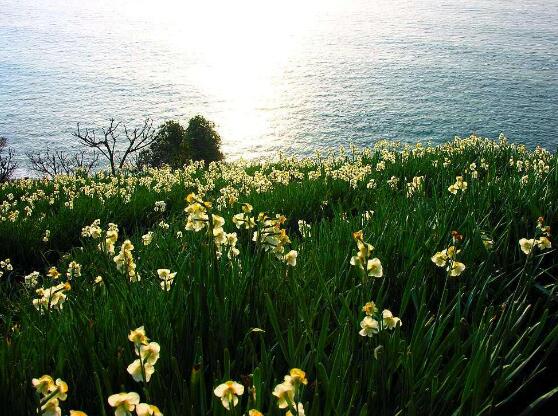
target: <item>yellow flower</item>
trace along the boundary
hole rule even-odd
[[[461,176],[457,176],[455,186],[459,189],[463,191],[465,191],[467,188],[467,182],[463,180],[463,177]]]
[[[285,382],[278,384],[274,389],[272,394],[278,399],[277,404],[280,409],[286,408],[293,404],[294,400],[294,394],[295,394],[293,386],[290,382],[286,381]]]
[[[47,375],[42,375],[39,379],[35,378],[32,379],[32,384],[33,386],[37,391],[38,392],[43,395],[47,395],[51,389],[55,387],[54,381],[51,376]]]
[[[371,337],[379,332],[379,324],[377,320],[369,316],[365,316],[361,323],[360,322],[361,329],[359,332],[360,335],[363,336]]]
[[[54,397],[63,401],[67,398],[68,387],[67,383],[62,380],[59,377],[55,382],[55,386],[57,390],[57,392],[55,396]]]
[[[67,274],[68,279],[72,279],[74,277],[80,277],[81,275],[81,266],[78,262],[72,261],[68,266],[68,270],[66,276]]]
[[[244,213],[248,213],[252,212],[253,208],[251,204],[247,203],[243,203],[245,204],[242,204],[242,210]]]
[[[163,416],[162,412],[161,412],[157,406],[148,404],[146,403],[141,403],[136,406],[136,410],[137,416]]]
[[[42,405],[41,408],[42,416],[60,416],[62,415],[61,410],[58,399],[54,398],[52,398]]]
[[[47,276],[53,279],[57,279],[60,275],[56,267],[52,267],[48,270],[47,275]]]
[[[537,247],[541,250],[549,249],[551,248],[551,244],[550,240],[546,237],[545,236],[541,236],[537,241]]]
[[[524,254],[529,255],[530,254],[535,244],[535,240],[533,239],[529,239],[523,238],[519,240],[519,244],[522,251]]]
[[[362,307],[362,311],[366,313],[366,315],[371,316],[375,314],[377,310],[377,308],[374,302],[370,301],[372,302],[368,302]]]
[[[76,410],[70,410],[70,416],[87,416],[87,414],[85,412]]]
[[[158,277],[162,280],[160,284],[162,289],[165,290],[169,291],[176,275],[177,274],[176,272],[170,273],[172,272],[168,269],[157,269]]]
[[[150,244],[152,242],[153,238],[153,233],[154,232],[150,231],[148,233],[142,236],[142,240],[144,245],[146,246]]]
[[[367,266],[368,276],[378,277],[382,277],[383,275],[383,270],[382,265],[379,259],[378,258],[374,258],[369,260],[368,261]]]
[[[308,381],[306,377],[306,373],[302,370],[297,368],[294,368],[290,370],[289,375],[285,377],[285,380],[290,382],[295,388],[299,386],[300,384],[307,385]]]
[[[155,370],[153,365],[144,362],[143,370],[145,373],[145,381],[143,376],[142,367],[140,359],[136,359],[127,367],[127,371],[133,378],[137,382],[143,382],[141,381],[149,382],[152,375],[154,374]]]
[[[134,392],[125,393],[124,392],[109,396],[108,401],[109,405],[115,408],[115,416],[130,416],[132,411],[134,411],[136,406],[140,403],[140,398],[138,394]]]
[[[140,345],[140,356],[144,364],[149,364],[154,365],[158,361],[160,353],[160,345],[156,342],[151,342],[147,345]],[[137,356],[137,350],[136,353]]]
[[[466,267],[463,263],[456,261],[452,261],[451,266],[448,268],[450,273],[450,276],[458,276],[462,274]]]
[[[291,250],[284,256],[284,260],[288,265],[293,267],[297,265],[296,264],[298,253],[296,250]]]
[[[394,329],[397,325],[401,326],[402,324],[401,320],[397,317],[394,317],[391,311],[390,311],[386,309],[382,311],[383,325],[389,329]]]
[[[296,410],[297,410],[296,415],[299,416],[305,416],[304,408],[302,403],[297,403]],[[292,412],[290,410],[286,412],[285,416],[294,416]]]
[[[222,404],[226,410],[230,410],[232,403],[232,407],[237,406],[239,399],[237,397],[243,395],[244,391],[244,386],[234,381],[230,380],[218,386],[214,390],[214,394],[221,399]]]
[[[440,267],[444,267],[446,264],[448,258],[445,252],[436,252],[431,258],[432,262],[436,264],[436,266]]]
[[[128,337],[130,341],[134,343],[137,346],[143,344],[143,345],[147,345],[149,339],[146,335],[145,331],[144,326],[141,326],[136,329],[131,331]]]
[[[265,416],[261,412],[255,409],[251,409],[250,411],[249,409],[249,416]]]

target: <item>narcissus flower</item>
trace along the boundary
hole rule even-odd
[[[394,329],[397,325],[401,326],[402,324],[400,318],[396,317],[393,316],[392,312],[386,309],[382,312],[383,326],[389,329]]]
[[[62,411],[59,405],[59,400],[55,398],[51,398],[53,399],[50,399],[45,403],[41,406],[41,415],[44,416],[62,416]]]
[[[261,412],[255,409],[250,409],[248,415],[251,416],[265,416]]]
[[[32,384],[34,388],[35,388],[37,392],[43,395],[47,395],[54,387],[55,389],[55,384],[53,378],[48,375],[44,375],[39,378],[33,378],[32,380]]]
[[[143,235],[142,237],[142,241],[145,246],[149,245],[152,242],[153,238],[153,233],[154,232],[150,231],[149,232]]]
[[[81,265],[75,261],[71,261],[68,266],[67,274],[68,279],[71,279],[75,277],[80,277],[81,275]]]
[[[296,388],[301,385],[307,385],[308,381],[306,377],[306,373],[302,370],[298,368],[294,368],[290,370],[289,375],[285,376],[285,381],[289,382],[291,384]]]
[[[374,302],[370,301],[372,302],[368,302],[362,307],[362,311],[366,313],[366,315],[371,316],[372,316],[377,312],[377,308]]]
[[[145,326],[141,326],[136,329],[131,331],[128,337],[130,341],[134,343],[137,346],[144,344],[142,345],[147,345],[147,344],[149,340],[147,336],[144,327]]]
[[[37,310],[42,314],[46,311],[50,309],[54,309],[61,310],[66,299],[66,294],[64,293],[71,289],[71,285],[67,282],[64,282],[46,289],[42,288],[36,289],[36,292],[39,298],[33,299],[32,303]]]
[[[170,290],[172,284],[173,284],[175,276],[176,276],[177,272],[173,272],[173,273],[168,269],[158,269],[157,271],[158,277],[162,280],[160,283],[162,289],[168,291]]]
[[[537,247],[541,250],[550,249],[551,247],[551,242],[547,237],[543,236],[537,240]]]
[[[135,409],[136,405],[138,405],[140,401],[140,398],[138,394],[134,392],[130,392],[128,393],[120,393],[109,396],[108,401],[109,405],[115,409],[115,416],[130,416]]]
[[[51,267],[48,271],[46,275],[49,277],[53,279],[57,279],[61,274],[58,271],[56,267]]]
[[[529,255],[533,249],[535,245],[535,239],[531,239],[521,238],[519,241],[519,243],[521,250],[524,254]]]
[[[162,412],[161,412],[157,406],[148,404],[146,403],[141,403],[136,406],[136,410],[137,416],[163,416]]]
[[[363,336],[371,337],[379,332],[379,322],[375,319],[370,316],[365,316],[361,323],[360,322],[361,329],[359,333],[362,337]]]
[[[160,354],[160,345],[156,342],[150,342],[149,344],[140,346],[139,354],[144,364],[149,364],[154,365],[158,361]],[[137,350],[136,351],[136,355],[138,355]]]
[[[461,190],[463,192],[467,189],[467,185],[468,186],[466,181],[464,181],[462,176],[457,176],[456,178],[456,182],[448,188],[448,191],[453,194],[457,194],[458,190]]]
[[[437,266],[439,267],[443,267],[445,266],[448,259],[444,249],[444,251],[435,253],[431,258],[432,262]]]
[[[87,414],[85,412],[77,410],[70,410],[70,416],[87,416]]]
[[[367,268],[368,276],[378,277],[382,277],[383,275],[383,268],[381,263],[379,259],[378,258],[374,258],[367,261]]]
[[[127,367],[127,371],[133,378],[137,382],[143,382],[144,380],[147,384],[149,382],[152,375],[154,374],[155,370],[154,366],[149,364],[144,364],[143,369],[142,368],[141,359],[136,359]],[[145,374],[145,380],[144,379],[143,371]]]
[[[448,271],[449,271],[450,276],[454,277],[458,276],[462,274],[466,267],[463,263],[456,261],[452,261]]]
[[[276,385],[274,389],[272,394],[277,398],[277,404],[280,409],[283,409],[288,407],[294,403],[294,395],[295,393],[293,385],[290,382],[286,381],[277,385]]]
[[[244,391],[244,386],[234,381],[228,381],[214,388],[214,393],[217,397],[221,399],[222,404],[225,409],[229,410],[237,405],[239,400],[237,397],[243,395]]]
[[[293,267],[296,266],[296,262],[298,254],[299,253],[295,250],[291,250],[284,256],[284,260],[288,265]]]

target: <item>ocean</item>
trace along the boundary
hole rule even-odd
[[[157,123],[170,119],[186,120],[199,113],[214,121],[223,139],[223,152],[230,158],[258,158],[282,151],[304,156],[318,149],[349,144],[368,145],[381,138],[438,142],[472,133],[495,138],[502,132],[511,140],[533,146],[539,144],[554,151],[558,145],[558,0],[313,0],[253,1],[208,0],[201,2],[170,0],[0,0],[0,135],[7,138],[25,174],[27,152],[73,148],[76,124],[103,128],[111,117],[133,127],[149,116]]]

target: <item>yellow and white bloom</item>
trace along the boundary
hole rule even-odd
[[[221,399],[222,404],[225,409],[229,410],[237,405],[239,400],[237,396],[242,396],[244,393],[244,386],[239,383],[230,380],[218,386],[214,389],[214,393],[217,397]]]
[[[359,332],[360,335],[363,336],[371,337],[379,332],[379,322],[375,319],[370,316],[365,316],[361,323],[360,322],[361,329]]]
[[[535,239],[529,239],[523,238],[519,240],[519,244],[522,252],[527,255],[529,255],[532,251],[535,245]]]
[[[392,312],[386,309],[382,311],[382,316],[383,326],[389,329],[394,329],[397,325],[401,326],[402,324],[400,318],[396,317],[393,316]]]
[[[140,402],[140,398],[138,394],[134,392],[124,393],[120,393],[109,396],[108,401],[109,405],[115,409],[115,416],[131,416],[136,407]]]

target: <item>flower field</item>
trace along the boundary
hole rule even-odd
[[[473,136],[438,145],[407,145],[383,141],[364,149],[341,149],[302,159],[280,156],[269,161],[188,164],[183,170],[156,169],[112,176],[105,173],[12,181],[0,185],[0,332],[0,402],[5,415],[309,415],[527,415],[545,411],[558,389],[557,347],[558,341],[558,263],[552,232],[558,222],[558,162],[555,154],[508,143],[503,136],[494,141]]]

